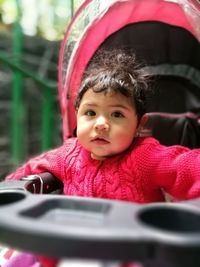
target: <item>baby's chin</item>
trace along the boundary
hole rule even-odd
[[[108,158],[110,156],[106,156],[102,155],[104,156],[98,155],[91,153],[91,158],[95,160],[104,160]]]
[[[91,158],[97,160],[105,160],[113,157],[117,155],[118,155],[118,153],[116,154],[117,153],[102,155],[97,155],[91,152]]]

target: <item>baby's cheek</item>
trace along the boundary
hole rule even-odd
[[[85,146],[88,141],[89,135],[88,129],[85,127],[80,127],[78,128],[77,129],[77,137],[81,145]]]
[[[127,129],[125,134],[121,134],[119,137],[119,138],[121,145],[125,146],[126,149],[132,142],[134,138],[134,133],[131,132]]]
[[[77,128],[77,137],[81,143],[84,139],[84,135],[85,135],[83,128],[79,128],[81,127]]]

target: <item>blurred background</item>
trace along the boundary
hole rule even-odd
[[[60,44],[65,31],[78,7],[84,2],[82,0],[0,0],[0,181],[7,174],[20,165],[26,160],[32,156],[54,147],[62,143],[61,117],[58,103],[57,84],[57,70]]]

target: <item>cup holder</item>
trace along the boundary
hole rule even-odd
[[[9,191],[3,191],[5,192],[0,192],[0,206],[1,206],[14,203],[24,199],[26,196],[23,192]]]
[[[143,223],[151,227],[162,230],[167,231],[182,233],[200,233],[200,212],[199,214],[194,212],[193,211],[188,209],[184,209],[183,207],[171,206],[172,207],[166,206],[167,207],[161,206],[163,207],[155,207],[147,208],[143,210],[139,213],[139,220]]]

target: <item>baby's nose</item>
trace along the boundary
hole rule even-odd
[[[107,119],[103,117],[99,117],[96,121],[95,125],[95,129],[98,130],[107,130],[105,131],[109,130],[109,124],[107,120],[105,120]]]

